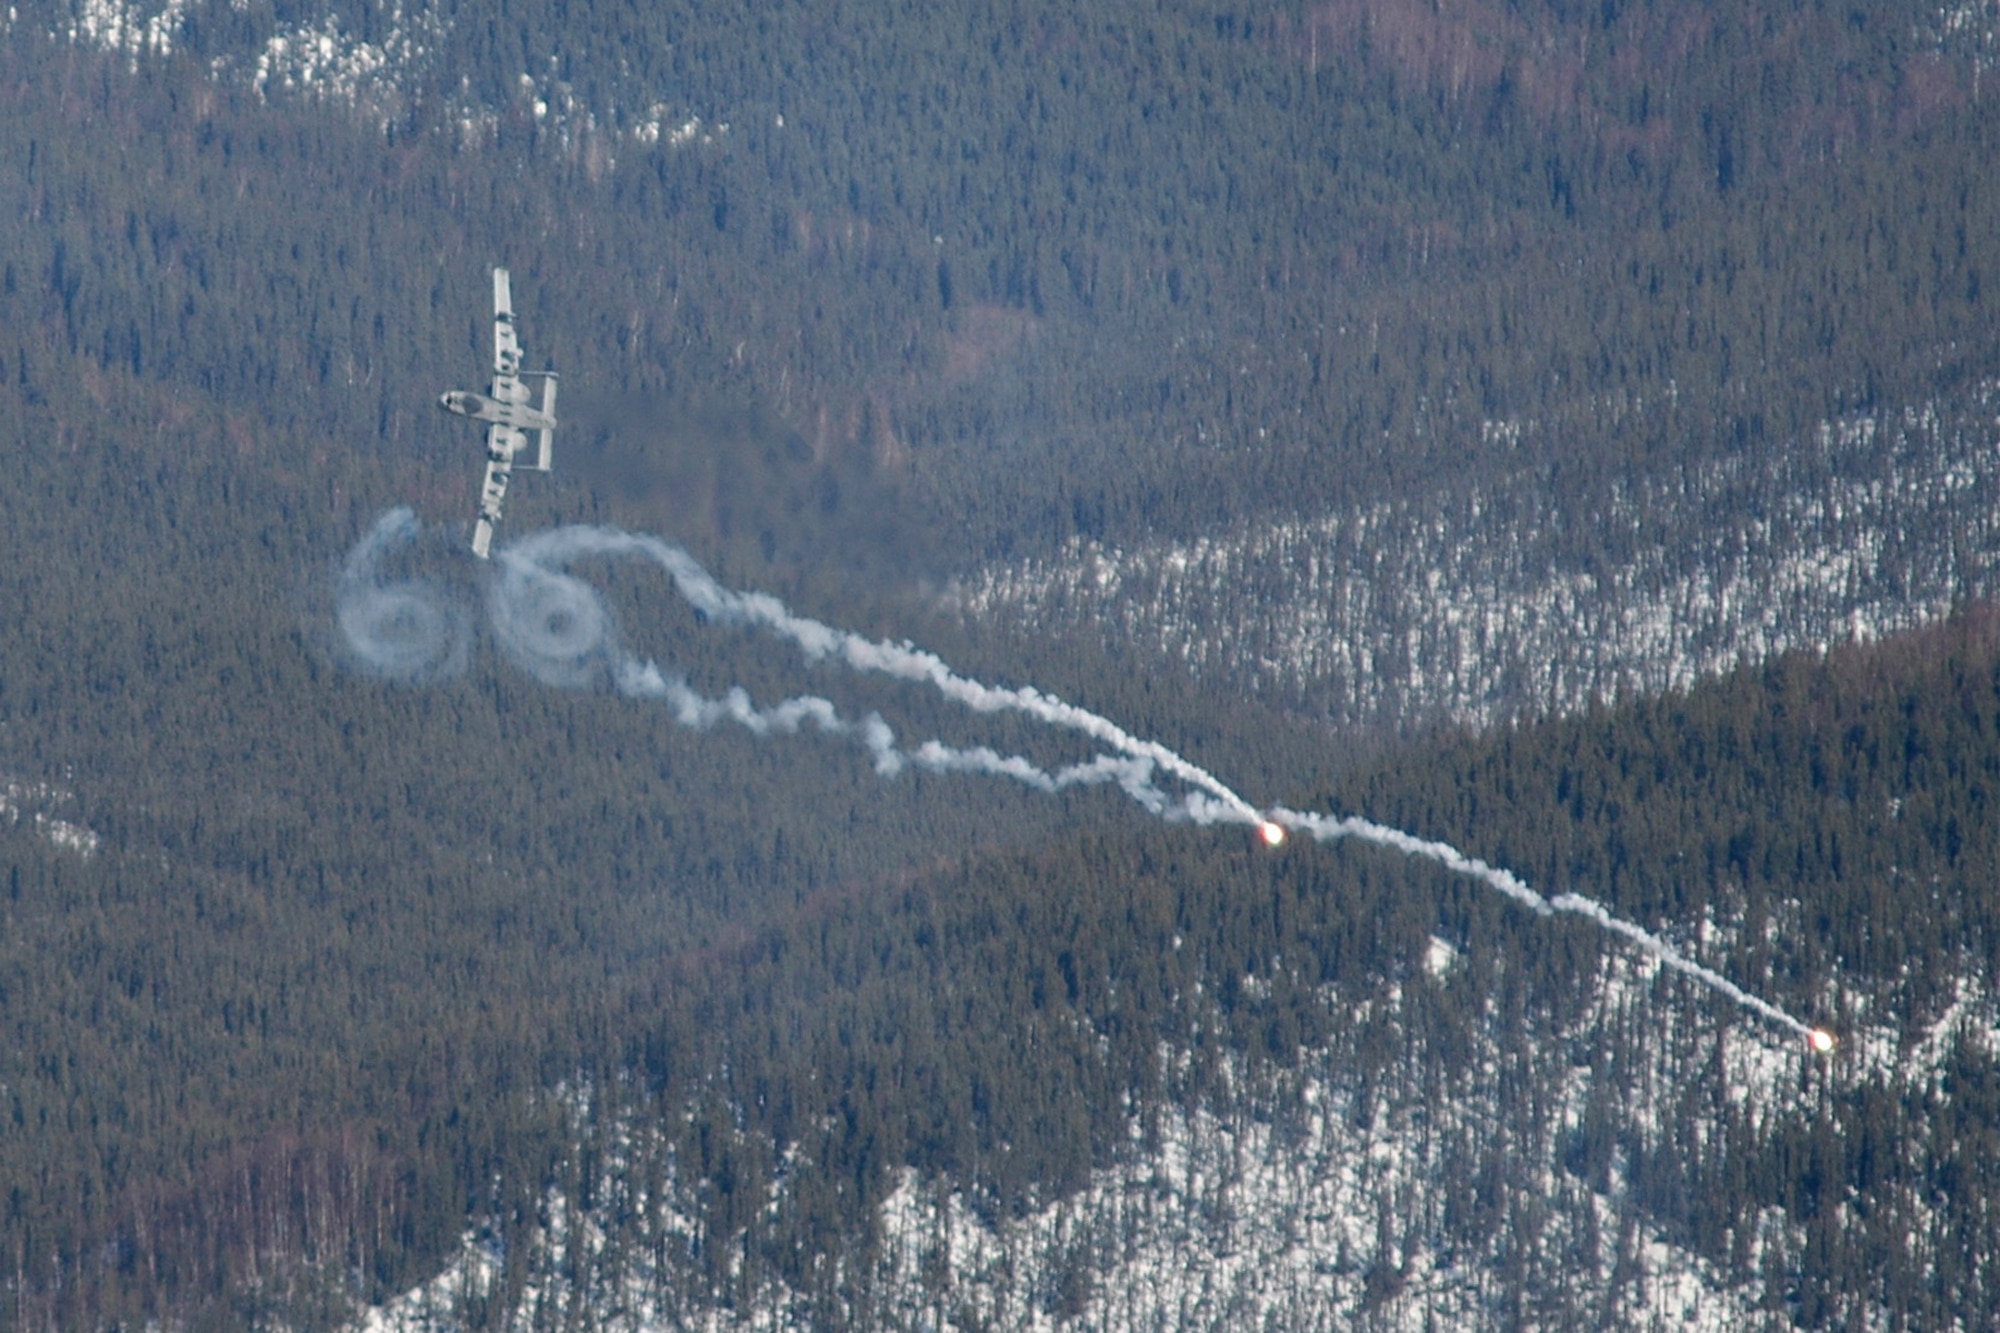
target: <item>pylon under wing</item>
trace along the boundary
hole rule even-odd
[[[498,266],[493,271],[494,337],[493,379],[490,396],[467,391],[450,391],[441,396],[440,405],[448,411],[488,423],[486,468],[480,491],[471,551],[481,559],[489,557],[494,525],[499,523],[516,456],[525,449],[529,432],[538,434],[537,455],[533,470],[551,471],[557,377],[553,372],[522,372],[520,347],[514,323],[509,272]],[[540,378],[543,390],[540,408],[534,407],[525,378]]]

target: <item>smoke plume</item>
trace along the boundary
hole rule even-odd
[[[865,746],[878,773],[891,777],[906,768],[1003,777],[1048,794],[1079,786],[1115,784],[1146,811],[1161,819],[1256,826],[1275,844],[1282,825],[1324,843],[1351,838],[1423,858],[1470,877],[1540,915],[1573,913],[1631,941],[1651,957],[1827,1050],[1833,1039],[1681,954],[1665,941],[1580,894],[1545,897],[1513,874],[1450,846],[1363,819],[1278,809],[1263,813],[1216,777],[1157,742],[1136,737],[1100,715],[1034,689],[991,686],[957,674],[940,657],[909,644],[877,641],[793,613],[774,597],[725,589],[684,551],[655,537],[602,527],[568,526],[530,535],[497,551],[486,597],[493,635],[507,659],[544,684],[568,690],[608,685],[627,697],[659,701],[680,725],[703,730],[727,721],[760,736],[796,734],[806,727]],[[959,749],[934,738],[905,749],[878,713],[849,720],[827,699],[804,695],[760,708],[740,686],[712,699],[622,646],[614,616],[597,591],[567,570],[578,559],[639,558],[659,567],[698,614],[711,622],[761,628],[794,645],[808,662],[829,661],[929,687],[946,699],[978,713],[1012,712],[1083,735],[1109,751],[1054,771],[983,746]],[[340,571],[336,620],[355,667],[379,678],[412,683],[441,679],[463,668],[470,640],[466,619],[435,584],[421,580],[387,581],[379,570],[385,554],[415,542],[419,524],[408,508],[386,513],[361,540]],[[1171,792],[1158,783],[1162,774],[1180,785]]]

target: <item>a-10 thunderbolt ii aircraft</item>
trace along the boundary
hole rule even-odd
[[[494,526],[499,521],[516,454],[526,448],[528,431],[538,432],[538,456],[533,468],[543,472],[551,471],[557,378],[554,372],[526,372],[526,377],[544,381],[541,408],[530,405],[530,392],[520,368],[521,351],[514,327],[509,272],[497,266],[493,271],[494,333],[494,377],[490,396],[466,391],[445,392],[439,402],[448,411],[488,423],[486,469],[480,494],[472,544],[473,554],[483,560],[489,556]]]

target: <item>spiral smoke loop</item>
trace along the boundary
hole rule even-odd
[[[595,590],[577,578],[503,552],[487,598],[492,627],[501,649],[515,665],[549,686],[570,689],[585,688],[602,682],[608,666],[620,656],[611,612]]]
[[[335,618],[350,666],[365,675],[395,683],[425,684],[453,677],[464,669],[470,652],[469,619],[435,582],[417,577],[392,581],[383,575],[382,566],[386,556],[414,545],[421,529],[412,510],[402,507],[385,512],[357,544],[340,569],[336,582]]]

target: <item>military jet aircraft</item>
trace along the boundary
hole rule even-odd
[[[543,381],[542,403],[538,410],[530,404],[530,392],[520,368],[521,352],[514,326],[508,269],[497,267],[493,271],[494,333],[494,376],[490,396],[466,391],[445,392],[439,404],[448,411],[488,423],[486,471],[480,494],[472,544],[473,554],[482,559],[489,557],[494,525],[499,521],[516,454],[526,448],[528,431],[539,433],[536,471],[551,471],[557,378],[554,372],[526,372],[526,377]]]

